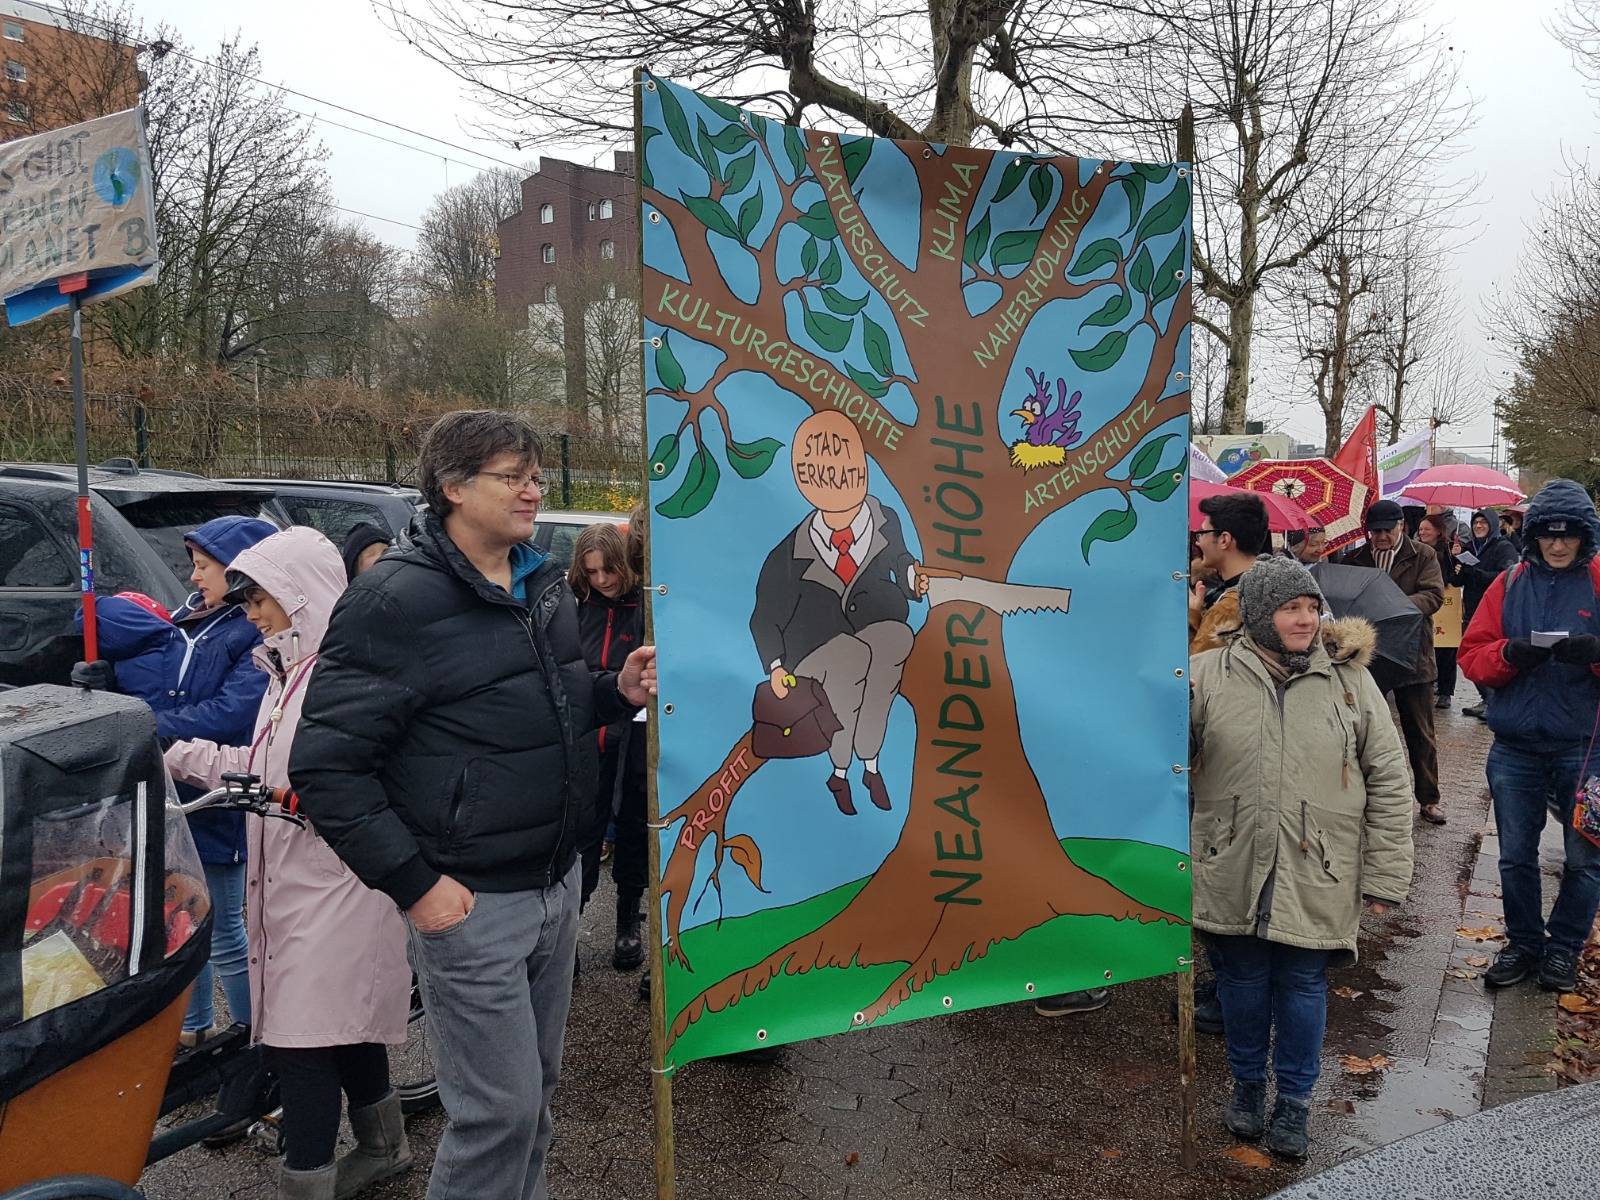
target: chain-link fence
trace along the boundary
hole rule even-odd
[[[85,399],[90,463],[123,456],[142,467],[186,471],[214,478],[314,479],[414,483],[418,442],[435,417],[425,412],[414,416],[368,412],[315,412],[199,390],[192,398],[152,398],[92,391]],[[640,498],[642,449],[637,439],[557,432],[546,434],[545,473],[552,486],[549,502],[565,508],[625,511]],[[74,459],[71,399],[66,390],[0,378],[0,462],[68,462]]]

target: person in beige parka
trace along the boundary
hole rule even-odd
[[[1305,1157],[1310,1094],[1317,1079],[1326,1020],[1327,969],[1354,963],[1363,898],[1379,913],[1407,898],[1413,867],[1411,792],[1404,749],[1379,689],[1366,669],[1375,637],[1371,625],[1357,619],[1322,622],[1323,600],[1315,580],[1302,565],[1284,557],[1263,557],[1241,577],[1237,623],[1219,626],[1191,659],[1192,849],[1195,927],[1203,933],[1218,980],[1234,1094],[1224,1116],[1228,1129],[1245,1139],[1267,1135],[1268,1149],[1289,1158]],[[1274,1043],[1273,1068],[1278,1094],[1269,1128],[1265,1111],[1267,1050]]]

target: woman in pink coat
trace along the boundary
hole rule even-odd
[[[410,987],[404,923],[391,900],[361,884],[313,829],[274,819],[250,821],[246,899],[253,1038],[269,1046],[282,1091],[286,1155],[279,1177],[279,1200],[336,1200],[408,1167],[412,1156],[405,1137],[398,1094],[390,1087],[386,1045],[405,1041]],[[234,558],[227,574],[229,602],[240,602],[264,638],[253,654],[269,680],[249,747],[224,747],[208,741],[182,741],[169,748],[165,759],[175,780],[207,788],[219,786],[223,772],[251,772],[270,787],[287,787],[291,745],[318,649],[347,575],[339,553],[319,531],[297,526],[267,538]],[[347,1099],[358,1148],[334,1164],[342,1089]]]

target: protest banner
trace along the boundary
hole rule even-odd
[[[1038,156],[840,135],[778,124],[643,73],[638,131],[653,637],[661,649],[653,807],[659,838],[654,920],[661,1073],[698,1058],[1187,970],[1189,947],[1185,571],[1190,215],[1189,167]]]
[[[1458,649],[1463,635],[1463,608],[1462,589],[1454,586],[1446,586],[1444,604],[1434,615],[1434,644],[1436,649]]]

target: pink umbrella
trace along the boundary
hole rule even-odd
[[[1199,528],[1204,518],[1198,507],[1200,501],[1210,496],[1231,494],[1252,495],[1261,500],[1265,506],[1270,530],[1279,533],[1312,528],[1314,521],[1308,514],[1290,499],[1272,492],[1259,492],[1193,479],[1190,485],[1190,530]]]
[[[1514,504],[1527,498],[1512,478],[1488,467],[1462,464],[1449,464],[1430,468],[1422,472],[1402,491],[1401,496],[1425,504],[1435,504],[1451,507],[1473,509]]]

